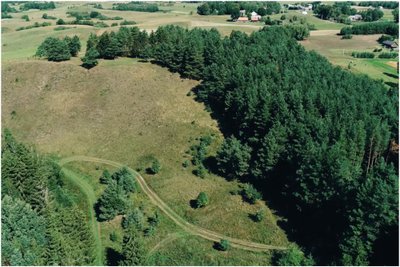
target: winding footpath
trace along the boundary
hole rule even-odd
[[[148,196],[152,203],[164,212],[171,220],[185,231],[193,235],[195,235],[211,241],[218,242],[222,239],[230,240],[229,241],[232,247],[252,251],[282,250],[286,250],[286,247],[276,246],[263,244],[239,239],[226,236],[222,234],[196,226],[186,221],[171,209],[147,184],[144,179],[139,173],[123,164],[105,159],[85,156],[73,156],[60,160],[59,164],[61,167],[68,163],[77,161],[80,162],[84,161],[105,164],[118,168],[125,167],[135,176],[144,193]]]

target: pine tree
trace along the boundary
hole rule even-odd
[[[126,230],[123,239],[122,249],[122,253],[123,259],[119,263],[119,265],[124,266],[134,266],[145,265],[145,254],[144,247],[141,235],[134,229],[130,229]]]
[[[97,59],[99,56],[99,54],[95,47],[91,47],[86,53],[84,57],[80,59],[82,60],[82,66],[87,69],[90,69],[94,67],[98,64],[98,60]]]

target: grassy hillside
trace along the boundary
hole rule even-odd
[[[214,134],[214,140],[211,152],[218,146],[222,139],[216,123],[204,109],[203,105],[194,101],[192,96],[185,96],[197,83],[196,81],[181,79],[178,74],[173,74],[158,66],[147,63],[141,63],[133,59],[121,59],[114,61],[101,61],[98,67],[88,71],[78,66],[76,62],[52,63],[37,60],[21,61],[17,63],[8,63],[3,66],[3,110],[2,114],[3,126],[12,129],[16,136],[22,140],[35,145],[42,152],[54,153],[61,157],[71,155],[86,155],[109,159],[127,164],[132,168],[147,167],[154,156],[161,162],[162,168],[158,175],[143,175],[156,193],[180,215],[187,220],[195,224],[233,237],[276,245],[286,245],[287,241],[285,234],[277,225],[277,219],[263,202],[252,205],[246,203],[237,195],[231,195],[230,191],[238,189],[238,182],[228,182],[224,179],[211,174],[202,179],[193,175],[190,168],[185,169],[181,166],[185,159],[189,159],[185,153],[194,142],[194,138],[207,134]],[[92,164],[73,164],[73,168],[83,174],[85,178],[92,186],[97,196],[104,190],[97,182],[100,172]],[[206,191],[210,198],[210,205],[200,210],[193,209],[189,204],[202,191]],[[267,211],[267,218],[261,223],[254,223],[248,215],[255,213],[260,207]],[[105,243],[110,232],[116,230],[114,225],[105,224],[106,236],[101,236]],[[206,242],[209,250],[212,250],[212,244]]]

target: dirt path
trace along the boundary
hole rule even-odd
[[[162,240],[153,247],[148,253],[148,257],[156,251],[162,246],[172,241],[184,236],[184,234],[176,232],[177,233],[168,234],[167,237]]]
[[[287,247],[276,246],[263,244],[229,237],[194,225],[188,222],[182,218],[176,213],[165,203],[158,196],[154,191],[152,191],[140,174],[134,170],[120,163],[108,160],[93,157],[83,156],[74,156],[62,159],[59,163],[62,166],[68,163],[78,161],[85,161],[105,164],[120,168],[124,166],[135,176],[139,184],[144,192],[154,204],[159,208],[176,224],[188,233],[199,236],[210,241],[218,242],[222,239],[229,240],[232,246],[236,248],[253,251],[281,250],[285,250]]]
[[[96,197],[92,187],[77,174],[69,169],[63,168],[62,167],[62,171],[67,179],[76,185],[85,196],[88,202],[88,209],[91,228],[95,239],[96,245],[96,260],[95,262],[97,266],[103,265],[103,249],[101,243],[100,226],[96,219],[93,207],[96,200]]]

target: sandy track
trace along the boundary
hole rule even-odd
[[[229,237],[194,225],[185,220],[176,213],[162,200],[159,197],[147,184],[144,179],[139,173],[123,164],[109,160],[85,156],[72,156],[61,160],[58,165],[62,166],[70,162],[81,161],[92,162],[105,164],[119,168],[123,167],[125,166],[136,178],[144,193],[148,196],[152,203],[162,210],[172,221],[188,233],[199,236],[210,241],[218,242],[222,239],[229,240],[232,246],[236,248],[253,251],[281,250],[285,250],[287,247],[276,246],[263,244]]]

